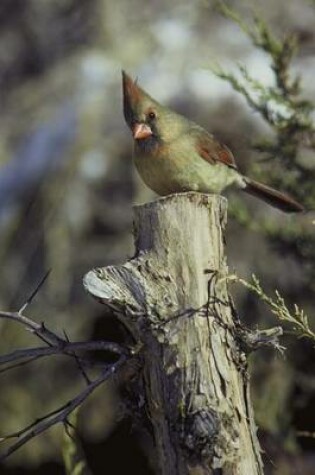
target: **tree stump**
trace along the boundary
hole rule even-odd
[[[250,399],[245,355],[240,349],[233,317],[233,310],[227,288],[227,269],[223,235],[226,219],[226,199],[217,195],[207,195],[189,192],[169,196],[134,208],[134,229],[136,253],[135,257],[121,266],[111,266],[90,271],[85,277],[84,284],[89,293],[115,312],[142,346],[144,393],[146,409],[153,427],[158,464],[157,473],[165,475],[191,475],[222,474],[254,475],[263,473],[259,447]]]

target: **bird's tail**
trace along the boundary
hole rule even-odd
[[[258,198],[263,200],[272,206],[277,208],[283,211],[288,213],[305,211],[304,207],[287,194],[278,191],[268,186],[255,181],[247,177],[244,177],[246,185],[242,190]]]

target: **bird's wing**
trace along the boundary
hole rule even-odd
[[[195,132],[196,142],[196,147],[199,154],[203,159],[214,165],[218,162],[224,163],[226,165],[232,168],[237,168],[234,157],[232,153],[229,148],[219,142],[211,135],[205,132],[204,130],[200,131],[199,130]]]

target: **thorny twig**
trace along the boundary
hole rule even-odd
[[[74,358],[76,362],[78,368],[81,373],[86,384],[87,384],[88,386],[91,381],[88,374],[87,373],[80,358],[75,354],[77,353],[71,353],[71,357],[73,355]],[[70,343],[69,337],[68,336],[65,330],[63,332],[67,342]]]
[[[7,448],[0,456],[0,461],[4,459],[17,450],[31,439],[58,423],[66,424],[71,413],[82,404],[93,391],[105,381],[111,377],[131,356],[131,352],[114,342],[98,341],[70,342],[67,336],[63,338],[47,328],[44,323],[38,323],[34,321],[29,317],[23,315],[23,311],[27,308],[46,279],[48,275],[46,275],[31,296],[18,312],[10,312],[0,311],[0,318],[8,319],[22,325],[48,346],[23,349],[17,350],[7,354],[0,356],[0,365],[7,365],[1,372],[6,371],[31,362],[39,358],[52,355],[63,355],[74,358],[86,382],[86,386],[79,394],[62,406],[38,419],[26,427],[19,431],[0,438],[0,442],[4,442],[14,438],[20,439]],[[77,352],[89,352],[97,350],[106,351],[118,356],[118,360],[112,363],[102,363],[99,376],[91,380],[84,369],[95,365],[88,356],[79,356]],[[14,363],[8,366],[8,363]]]
[[[31,319],[22,314],[21,311],[15,312],[10,312],[0,311],[0,318],[4,318],[12,320],[17,323],[21,324],[29,331],[34,334],[44,342],[50,346],[57,345],[63,345],[67,341],[60,337],[56,334],[48,329],[43,322],[39,324],[39,323],[35,322]]]
[[[101,375],[93,381],[77,396],[56,410],[40,419],[39,419],[29,426],[16,433],[7,436],[0,439],[2,441],[17,437],[20,439],[11,445],[0,457],[0,461],[1,461],[10,455],[34,437],[42,433],[57,423],[66,423],[68,417],[75,409],[81,405],[94,390],[115,373],[127,360],[127,355],[122,355],[116,363],[108,365]]]
[[[53,355],[59,355],[74,356],[74,351],[94,351],[99,350],[108,351],[117,355],[121,355],[125,353],[124,349],[119,345],[113,342],[99,341],[85,341],[81,342],[70,342],[63,345],[58,345],[46,347],[42,347],[30,348],[19,350],[0,356],[0,365],[21,359],[38,358]]]
[[[34,298],[35,298],[39,291],[43,286],[48,278],[51,272],[51,269],[49,269],[44,275],[38,284],[29,297],[20,309],[19,312],[20,314],[24,314],[23,313],[26,309],[32,302]]]

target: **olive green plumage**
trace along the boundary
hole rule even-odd
[[[286,212],[293,212],[302,211],[303,207],[292,198],[272,188],[254,181],[242,175],[237,169],[232,152],[225,146],[216,140],[215,137],[198,125],[179,114],[160,104],[135,83],[124,71],[123,74],[124,117],[133,134],[134,139],[134,160],[137,170],[147,186],[160,195],[167,195],[172,193],[188,191],[196,191],[206,193],[219,193],[231,186],[245,191]]]

